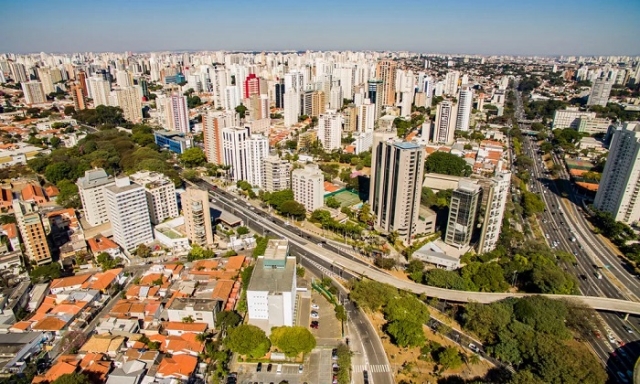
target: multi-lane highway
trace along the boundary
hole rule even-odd
[[[589,230],[579,209],[576,209],[573,203],[564,199],[555,181],[550,178],[550,174],[535,143],[527,137],[523,144],[524,155],[531,157],[534,161],[529,189],[541,196],[547,208],[541,218],[540,224],[546,240],[551,247],[571,253],[575,256],[577,262],[565,264],[565,269],[574,275],[578,280],[581,293],[585,295],[631,300],[636,300],[635,294],[626,295],[627,289],[620,289],[626,282],[615,282],[616,276],[610,275],[611,266],[602,262],[602,246]],[[596,354],[605,362],[613,377],[617,377],[617,372],[625,373],[629,370],[633,370],[633,365],[640,354],[640,349],[635,342],[638,338],[632,323],[624,320],[623,316],[613,313],[603,313],[593,319],[593,335],[589,341]],[[567,175],[561,171],[560,178]],[[637,322],[636,318],[632,316],[632,322]],[[635,283],[635,278],[627,276]],[[621,274],[629,272],[617,271]]]

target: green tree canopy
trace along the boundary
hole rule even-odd
[[[59,263],[53,263],[45,265],[39,266],[32,270],[30,274],[31,279],[35,282],[42,281],[48,281],[62,277],[61,276],[61,268]]]
[[[57,186],[59,190],[59,194],[56,198],[56,202],[66,208],[76,208],[76,209],[81,207],[81,202],[78,193],[78,189],[76,184],[68,180],[65,179],[58,182]]]
[[[447,347],[438,352],[436,356],[436,360],[442,368],[442,370],[455,369],[461,366],[463,362],[459,352],[456,347]]]
[[[393,299],[388,302],[384,309],[385,319],[390,322],[397,321],[408,321],[420,324],[425,324],[429,319],[429,313],[427,307],[413,295],[409,294],[404,294],[399,298]]]
[[[217,313],[216,318],[216,327],[219,329],[226,329],[235,327],[242,322],[242,318],[238,313],[234,311],[228,311],[224,310],[226,311],[221,311]]]
[[[253,325],[243,324],[229,330],[225,341],[225,345],[234,352],[241,355],[245,355],[251,358],[261,358],[268,352],[271,346],[271,343],[263,330]]]
[[[271,341],[276,348],[290,357],[294,357],[302,353],[309,353],[316,345],[316,341],[314,337],[306,327],[296,326],[291,327],[283,326],[281,327],[274,327],[271,331]]]
[[[179,156],[180,160],[185,167],[191,168],[200,166],[206,163],[206,157],[204,153],[200,147],[193,147],[188,149],[187,149]]]
[[[66,374],[62,375],[52,382],[52,384],[89,384],[91,383],[87,376],[81,373],[73,372],[75,373]]]
[[[425,172],[434,173],[459,176],[469,176],[472,170],[471,168],[464,159],[448,152],[435,152],[428,156],[425,162]]]
[[[386,330],[393,339],[394,343],[403,348],[419,346],[425,343],[426,340],[422,324],[409,321],[394,321],[387,324]]]

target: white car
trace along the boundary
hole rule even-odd
[[[316,310],[320,308],[319,307],[316,303],[312,303],[311,306],[311,308]]]
[[[314,319],[318,319],[319,318],[319,314],[316,312],[311,312],[310,317]]]

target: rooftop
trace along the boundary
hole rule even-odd
[[[192,298],[184,297],[182,298],[176,298],[168,307],[168,309],[179,310],[184,310],[190,308],[195,311],[214,311],[217,306],[221,305],[222,301],[215,299],[210,299]]]
[[[251,279],[247,288],[248,291],[257,291],[278,292],[291,291],[294,284],[296,264],[295,257],[286,257],[285,268],[265,268],[265,257],[258,257]]]
[[[84,189],[93,188],[105,185],[113,182],[114,180],[112,176],[108,176],[106,172],[102,168],[85,171],[85,176],[78,178],[77,184]]]

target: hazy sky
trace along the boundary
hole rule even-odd
[[[580,55],[640,55],[640,0],[437,0],[341,0],[309,1],[297,0],[231,0],[115,0],[109,1],[85,0],[0,0],[2,19],[0,26],[0,52],[41,52],[192,50],[306,50],[407,50],[423,52],[499,54]]]

